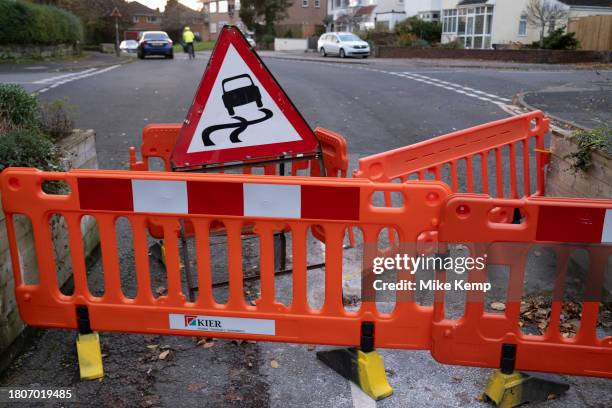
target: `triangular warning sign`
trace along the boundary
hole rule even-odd
[[[245,161],[263,161],[300,155],[314,155],[319,149],[318,142],[311,129],[260,59],[250,48],[242,33],[235,27],[225,26],[221,32],[173,151],[171,160],[175,169],[205,165],[221,165],[228,162]]]

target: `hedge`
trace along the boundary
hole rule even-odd
[[[70,12],[51,6],[38,5],[22,1],[0,0],[0,44],[14,44],[25,45],[36,44],[43,45],[72,44],[82,41],[83,29],[80,19]]]

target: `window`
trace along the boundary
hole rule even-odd
[[[234,9],[237,11],[241,10],[240,9],[240,0],[235,0],[234,3]]]
[[[217,24],[212,22],[210,23],[209,24],[209,30],[211,34],[217,33]]]
[[[520,17],[519,24],[518,35],[521,36],[526,36],[527,34],[527,16],[526,14],[522,14]]]
[[[307,0],[302,0],[302,7],[308,7],[309,3],[309,1]]]
[[[320,0],[315,0],[314,3],[314,7],[316,8],[320,8]]]
[[[217,3],[215,2],[211,2],[210,5],[210,13],[216,13],[217,11]],[[215,26],[216,28],[216,25]],[[211,32],[212,34],[212,31]]]
[[[147,18],[147,22],[152,23],[156,23],[158,21],[156,16],[148,16]]]
[[[218,9],[219,13],[227,13],[228,11],[228,2],[227,0],[223,0],[218,2]]]
[[[139,21],[139,16],[134,15],[132,19],[133,23],[138,23]]]
[[[449,9],[447,10],[443,10],[443,17],[442,21],[443,27],[443,33],[450,33],[455,34],[457,31],[457,9]],[[433,14],[434,19],[438,19],[438,14]]]

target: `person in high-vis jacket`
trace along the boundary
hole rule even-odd
[[[189,59],[195,59],[194,44],[195,35],[193,33],[187,25],[184,29],[183,34],[183,41],[185,49],[189,56]]]

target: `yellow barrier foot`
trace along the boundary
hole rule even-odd
[[[163,243],[163,241],[157,241],[149,247],[149,252],[151,256],[163,265],[165,266],[165,247]]]
[[[543,374],[515,372],[515,371],[505,375],[501,370],[495,370],[489,379],[488,384],[482,397],[486,401],[491,401],[500,408],[510,408],[518,406],[522,404],[540,402],[556,398],[569,389],[569,384],[559,380],[555,376]]]
[[[357,385],[368,395],[375,400],[379,400],[389,396],[393,393],[393,389],[389,384],[387,380],[382,358],[377,351],[364,352],[354,348],[338,349],[317,352],[317,358],[344,377]]]
[[[102,378],[104,374],[99,336],[97,332],[93,332],[86,334],[78,334],[76,345],[81,379],[95,379]]]

